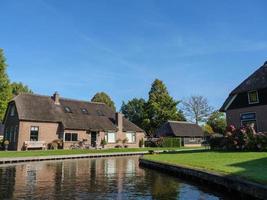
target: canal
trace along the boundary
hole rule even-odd
[[[160,172],[148,169],[139,168],[138,156],[132,157],[118,157],[110,158],[84,159],[57,161],[47,161],[8,165],[4,165],[0,166],[0,199],[90,199],[94,200],[117,199],[126,200],[131,199],[135,200],[142,199],[155,199],[170,200],[174,199],[191,200],[198,199],[202,200],[228,199],[224,194],[216,192],[208,188],[202,186],[198,186],[193,184]]]

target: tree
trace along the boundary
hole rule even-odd
[[[99,102],[104,103],[109,106],[109,107],[115,111],[116,109],[114,103],[111,99],[109,95],[104,92],[99,92],[98,94],[97,92],[91,100],[93,102]]]
[[[145,129],[144,128],[144,127],[145,111],[145,106],[146,102],[144,99],[140,98],[140,99],[135,98],[125,103],[124,101],[122,104],[121,111],[127,119],[134,123],[141,128]]]
[[[7,68],[6,60],[4,56],[3,49],[0,49],[0,121],[2,121],[7,107],[8,103],[12,96],[11,93],[11,89],[9,80],[8,76],[6,72]]]
[[[206,123],[206,124],[202,126],[202,128],[203,132],[207,135],[210,135],[214,133],[213,129],[212,128],[209,124]]]
[[[14,82],[11,84],[11,88],[13,97],[19,95],[21,93],[33,93],[32,90],[30,90],[28,86],[23,84],[24,83],[18,82]]]
[[[183,102],[183,109],[185,114],[188,118],[191,121],[199,125],[200,122],[204,122],[208,119],[207,118],[211,113],[213,109],[213,108],[208,105],[208,102],[206,98],[202,96],[191,96],[190,98]]]
[[[226,121],[225,114],[221,112],[217,111],[216,111],[212,113],[209,117],[207,121],[207,124],[211,126],[214,131],[214,132],[222,134],[224,134],[227,126]]]
[[[172,120],[185,121],[185,117],[181,111],[178,111],[177,106],[179,103],[179,101],[174,100],[169,94],[167,89],[164,83],[160,80],[156,79],[152,84],[152,85],[151,89],[149,93],[149,97],[148,101],[146,105],[146,117],[147,117],[144,121],[146,128],[147,134],[151,134],[164,123],[168,120]]]

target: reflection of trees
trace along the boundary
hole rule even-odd
[[[170,200],[173,199],[177,199],[179,194],[180,184],[178,180],[171,177],[168,178],[168,175],[159,173],[155,171],[146,170],[146,175],[145,177],[148,182],[151,182],[150,186],[151,194],[153,199],[166,199]]]
[[[8,199],[13,197],[14,188],[15,184],[16,170],[15,166],[9,166],[11,167],[1,168],[0,169],[0,199],[4,199],[8,198]]]

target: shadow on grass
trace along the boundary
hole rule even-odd
[[[248,161],[237,163],[230,165],[229,166],[242,168],[241,169],[239,172],[233,173],[231,175],[243,177],[249,180],[252,180],[258,183],[260,183],[266,185],[267,185],[267,175],[266,171],[267,167],[267,156],[266,158],[262,158]]]

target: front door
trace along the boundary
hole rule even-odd
[[[91,132],[91,145],[92,147],[96,147],[97,136],[97,132]]]

